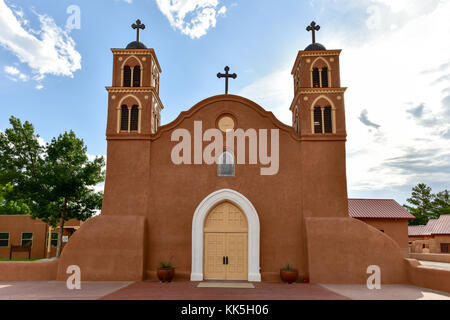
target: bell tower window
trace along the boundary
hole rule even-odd
[[[332,109],[330,106],[326,106],[323,110],[324,126],[324,132],[327,133],[331,133],[333,132],[332,127]]]
[[[130,114],[131,112],[130,123],[130,131],[137,131],[138,129],[139,113],[139,109],[137,105],[134,105],[131,109]]]
[[[318,68],[314,68],[312,72],[313,83],[313,87],[315,88],[319,88],[320,86],[320,73]]]
[[[321,87],[328,87],[328,68],[322,68],[321,73]]]
[[[122,105],[120,109],[120,130],[121,132],[125,132],[138,131],[139,129],[139,107],[138,105],[134,105],[130,108],[126,105]]]
[[[333,125],[334,111],[332,107],[328,106],[325,107],[315,106],[312,113],[313,119],[313,130],[315,134],[328,133],[332,133],[334,132]]]
[[[322,133],[322,112],[321,107],[314,107],[314,133]]]
[[[128,107],[126,105],[122,105],[121,108],[121,123],[120,130],[128,131],[128,127],[129,113]]]
[[[123,86],[126,87],[131,87],[131,67],[129,66],[125,66],[123,70]]]
[[[135,66],[133,70],[133,87],[140,87],[141,79],[141,68],[139,66]]]

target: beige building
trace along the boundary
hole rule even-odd
[[[0,259],[38,259],[56,256],[56,249],[57,245],[59,228],[53,229],[44,222],[38,219],[32,219],[30,215],[0,215]],[[76,220],[70,220],[65,223],[63,234],[63,240],[62,244],[63,248],[72,234],[80,227],[80,221]]]
[[[430,219],[426,225],[410,226],[408,228],[409,245],[412,253],[450,253],[450,215],[442,215],[437,219]]]
[[[393,199],[349,199],[349,216],[365,222],[375,228],[387,235],[397,242],[401,249],[403,254],[408,254],[408,221],[411,219],[415,219],[415,217]]]

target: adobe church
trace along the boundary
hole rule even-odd
[[[107,142],[107,166],[102,214],[87,221],[73,236],[59,259],[57,278],[65,281],[67,265],[80,265],[83,280],[132,280],[155,279],[160,262],[171,259],[176,268],[176,278],[200,281],[209,279],[263,281],[279,281],[279,269],[289,264],[299,270],[300,277],[309,277],[311,282],[332,283],[365,283],[368,276],[367,269],[370,265],[379,265],[383,283],[407,283],[406,263],[397,244],[389,237],[361,221],[349,217],[346,178],[346,132],[344,95],[346,88],[341,86],[339,60],[341,50],[329,50],[315,41],[315,33],[320,28],[314,22],[306,29],[313,34],[313,42],[298,53],[292,67],[294,98],[289,108],[292,113],[292,126],[285,125],[270,112],[247,98],[226,93],[202,100],[168,124],[160,124],[164,106],[159,94],[161,67],[154,49],[146,47],[139,39],[139,30],[145,27],[138,21],[132,27],[138,31],[138,39],[123,49],[113,49],[113,71],[112,86],[107,88],[108,100],[106,138]],[[215,128],[224,135],[237,129],[274,132],[278,133],[277,149],[269,143],[267,154],[278,152],[279,161],[276,174],[261,175],[261,163],[252,163],[247,155],[244,164],[239,164],[233,151],[226,148],[215,154],[217,161],[209,164],[192,156],[192,162],[174,163],[171,154],[180,141],[173,138],[177,129],[195,136],[196,123],[201,123],[203,132]],[[199,147],[203,150],[210,142],[192,139],[190,150]],[[218,74],[227,81],[234,77],[227,68],[225,74]]]

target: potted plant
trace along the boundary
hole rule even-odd
[[[172,263],[171,259],[170,258],[168,262],[162,262],[161,261],[160,266],[157,270],[157,275],[160,281],[163,282],[170,282],[173,280],[175,272],[175,268]]]
[[[298,277],[298,270],[291,267],[288,263],[286,267],[281,269],[280,272],[280,276],[283,282],[287,282],[289,284],[295,282],[297,282],[296,281]]]

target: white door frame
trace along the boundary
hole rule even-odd
[[[219,203],[224,201],[228,201],[239,207],[245,215],[248,223],[248,281],[261,281],[259,260],[260,254],[260,227],[259,218],[256,210],[250,201],[245,196],[238,192],[230,189],[221,189],[210,194],[199,204],[194,213],[192,225],[192,256],[191,281],[203,281],[203,230],[206,217],[212,208]]]

